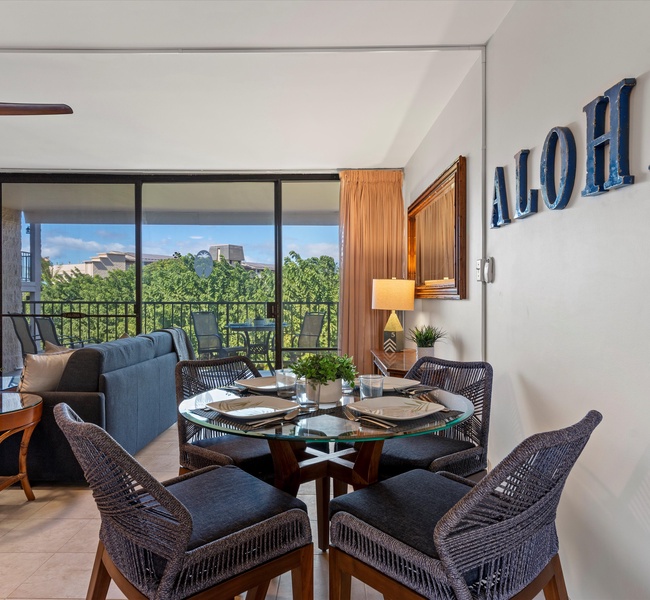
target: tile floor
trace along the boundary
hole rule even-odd
[[[85,598],[98,538],[99,516],[90,492],[86,487],[34,486],[36,501],[27,502],[21,488],[15,486],[0,492],[0,600],[11,599],[80,599]],[[177,476],[178,446],[176,430],[173,426],[135,456],[159,481]],[[316,548],[314,559],[314,600],[326,600],[328,596],[327,576],[327,555]],[[291,577],[287,574],[273,581],[267,598],[275,600],[291,600]],[[381,595],[353,579],[352,600],[379,600]],[[302,487],[300,496],[308,506],[315,538],[316,529],[314,485]],[[110,600],[125,598],[112,583],[108,596]]]

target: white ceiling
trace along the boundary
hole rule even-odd
[[[4,1],[0,3],[0,102],[65,102],[72,106],[74,115],[0,117],[0,170],[27,169],[213,171],[315,171],[348,168],[392,168],[405,166],[471,66],[481,57],[477,49],[446,51],[355,51],[350,48],[410,46],[473,46],[485,44],[513,5],[514,0],[387,0],[109,1]]]

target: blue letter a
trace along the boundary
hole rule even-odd
[[[495,169],[493,202],[491,224],[491,228],[497,228],[502,226],[511,222],[509,216],[506,191],[504,171],[504,167],[496,167]]]

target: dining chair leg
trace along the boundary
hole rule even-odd
[[[546,600],[569,600],[560,560],[559,555],[556,554],[551,560],[550,563],[552,570],[552,576],[548,583],[544,587],[544,595]]]
[[[249,589],[246,594],[246,600],[265,600],[270,584],[270,580],[259,585],[254,588]]]
[[[313,589],[314,585],[313,576],[313,544],[309,544],[300,550],[300,565],[291,570],[292,586],[292,600],[313,600]]]
[[[318,539],[318,548],[324,552],[327,551],[329,544],[329,510],[330,488],[330,481],[329,477],[316,478],[316,492]]]
[[[103,543],[99,541],[87,593],[86,600],[105,600],[111,582],[111,578],[103,561],[105,549]]]
[[[338,479],[334,479],[333,484],[333,492],[334,498],[348,493],[348,484]]]
[[[329,557],[329,600],[350,600],[351,594],[351,575],[341,569],[341,565],[339,564],[340,552],[335,548],[330,548]]]

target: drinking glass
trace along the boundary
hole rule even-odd
[[[279,397],[290,398],[294,396],[296,392],[296,374],[290,369],[280,369],[275,372],[276,384],[276,393]]]
[[[383,385],[384,377],[381,375],[359,375],[360,389],[360,395],[361,399],[375,397],[379,397],[383,395]]]

